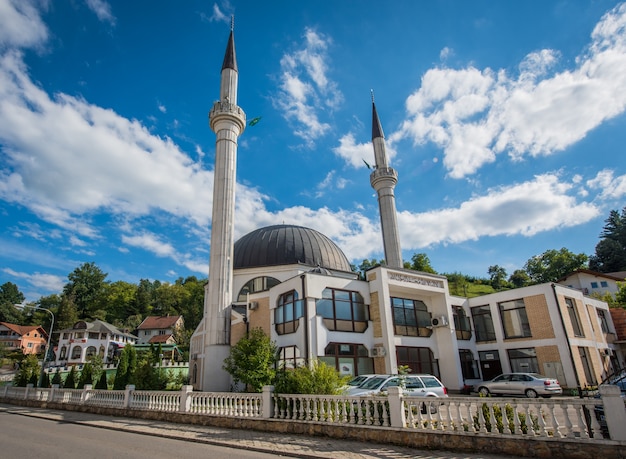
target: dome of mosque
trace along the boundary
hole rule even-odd
[[[247,234],[234,243],[234,259],[233,268],[237,269],[295,264],[303,264],[333,270],[351,272],[351,267],[348,259],[335,243],[318,231],[308,228],[292,225],[276,225],[258,229]]]

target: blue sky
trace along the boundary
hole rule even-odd
[[[374,163],[371,142],[371,89],[385,133],[390,163],[399,172],[396,200],[404,259],[424,251],[438,272],[458,272],[487,278],[488,266],[498,264],[510,274],[533,256],[562,246],[576,253],[593,254],[609,210],[624,208],[626,191],[626,4],[609,1],[417,1],[215,2],[200,1],[0,0],[0,283],[14,282],[30,301],[61,290],[68,274],[84,262],[94,262],[113,280],[137,282],[142,278],[172,282],[182,276],[208,276],[215,136],[208,127],[207,114],[219,94],[219,76],[233,13],[239,74],[239,104],[250,118],[263,117],[257,125],[247,128],[239,140],[237,182],[236,238],[262,226],[284,223],[313,227],[333,239],[357,266],[363,259],[383,258],[377,201],[364,161]]]

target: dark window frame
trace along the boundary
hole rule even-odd
[[[430,337],[433,332],[431,325],[432,314],[429,311],[427,306],[423,300],[395,297],[391,297],[392,315],[394,327],[394,334],[401,336]]]
[[[328,330],[345,332],[364,333],[369,326],[370,317],[369,308],[360,292],[328,287],[322,291],[322,298],[316,301],[316,311],[317,315],[321,316],[323,323]]]
[[[499,312],[505,339],[531,338],[532,334],[529,321],[527,316],[525,303],[523,299],[516,299],[498,303]],[[507,320],[508,315],[517,320]]]
[[[483,342],[496,341],[496,334],[490,305],[479,305],[471,308],[472,320],[474,324],[474,329],[476,340],[476,342]]]
[[[296,290],[291,290],[280,295],[277,300],[277,305],[274,311],[274,323],[275,331],[280,335],[294,333],[298,330],[300,320],[304,315],[303,301],[298,299],[298,294]]]

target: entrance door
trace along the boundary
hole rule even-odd
[[[499,375],[502,374],[502,368],[499,356],[499,352],[496,350],[491,351],[480,351],[479,354],[482,377],[484,381],[490,380]]]

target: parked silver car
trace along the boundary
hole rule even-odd
[[[535,398],[539,396],[546,398],[556,395],[562,394],[562,389],[559,383],[556,379],[550,378],[537,373],[506,373],[498,376],[491,380],[476,385],[480,394],[487,396],[490,394],[499,395],[524,395],[529,398]]]
[[[408,375],[404,376],[396,375],[373,375],[363,382],[360,386],[351,388],[346,391],[346,395],[357,396],[377,394],[386,391],[389,387],[400,386],[404,384],[403,393],[409,396],[432,397],[447,397],[447,390],[443,384],[434,376],[430,375]]]

